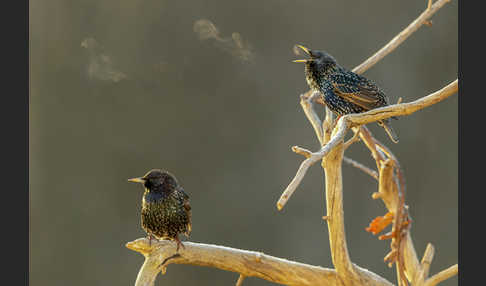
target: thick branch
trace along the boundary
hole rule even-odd
[[[423,24],[427,23],[431,16],[436,12],[445,4],[451,0],[440,0],[431,6],[429,1],[428,8],[414,21],[396,36],[387,44],[383,47],[371,57],[355,68],[352,71],[359,74],[363,73],[378,62],[392,51],[395,49],[413,33],[419,29]]]
[[[139,272],[135,286],[153,286],[156,277],[163,268],[170,264],[187,264],[211,267],[238,273],[246,277],[256,277],[284,285],[341,285],[335,270],[296,262],[268,255],[258,252],[242,250],[228,247],[190,242],[184,242],[185,248],[180,248],[177,256],[167,260],[162,267],[162,262],[176,254],[176,243],[167,240],[157,241],[152,241],[151,246],[146,238],[141,238],[126,244],[127,248],[139,252],[145,256],[145,262]],[[380,277],[364,269],[356,268],[367,285],[377,285],[388,286],[393,285]]]
[[[344,224],[342,176],[341,166],[343,154],[343,144],[339,144],[322,161],[322,166],[325,173],[325,182],[326,204],[328,228],[332,260],[338,274],[343,281],[345,285],[357,285],[357,275],[348,253]]]
[[[458,264],[456,264],[438,273],[431,277],[426,281],[425,286],[434,286],[441,282],[454,276],[457,275],[458,271]]]

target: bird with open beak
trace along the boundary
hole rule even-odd
[[[374,82],[343,67],[338,64],[334,57],[323,51],[311,50],[301,45],[296,45],[310,58],[294,60],[293,62],[301,63],[305,63],[305,74],[307,83],[311,89],[319,92],[323,100],[329,109],[339,117],[348,114],[365,112],[377,108],[389,105],[387,96],[382,89],[377,86]],[[384,128],[389,137],[394,143],[398,143],[399,140],[397,135],[391,126],[389,118],[378,121],[377,123]]]

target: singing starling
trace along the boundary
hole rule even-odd
[[[332,56],[325,52],[316,50],[312,50],[300,45],[296,45],[301,49],[310,57],[309,59],[295,60],[293,61],[305,63],[305,68],[306,80],[311,89],[318,91],[321,95],[328,108],[332,111],[339,117],[348,114],[365,112],[375,108],[383,107],[388,105],[388,99],[383,90],[381,89],[372,81],[340,66]],[[384,128],[391,140],[395,143],[399,141],[397,136],[390,124],[389,118],[378,121],[378,124]]]
[[[142,177],[130,179],[127,181],[141,183],[144,185],[145,191],[143,195],[141,215],[141,225],[148,235],[149,241],[154,237],[158,240],[162,239],[175,240],[177,244],[177,252],[180,245],[184,246],[179,239],[178,235],[182,233],[189,237],[191,230],[191,208],[189,202],[189,196],[186,194],[173,175],[166,171],[157,169],[153,169]]]

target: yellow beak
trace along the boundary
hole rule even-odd
[[[130,182],[143,183],[146,181],[142,178],[132,178],[127,180]]]
[[[301,45],[295,45],[299,48],[303,50],[306,54],[310,56],[310,52],[309,49]],[[299,63],[305,63],[312,60],[313,59],[298,59],[300,60],[295,60],[292,62]]]
[[[310,53],[309,49],[301,45],[295,45],[304,51],[307,55],[310,55]]]

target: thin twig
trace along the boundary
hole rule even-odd
[[[421,15],[396,36],[387,44],[383,47],[371,57],[357,67],[353,69],[353,72],[360,74],[364,73],[367,70],[378,62],[392,51],[395,49],[413,33],[419,29],[423,24],[445,4],[451,0],[439,0],[430,7],[426,9]]]
[[[344,136],[348,128],[347,127],[344,121],[340,120],[338,124],[338,128],[335,136],[324,146],[317,152],[313,153],[305,160],[301,164],[295,176],[282,194],[280,198],[277,203],[277,209],[281,210],[300,183],[305,175],[309,167],[319,161],[344,139]],[[298,146],[293,148],[299,148]]]
[[[314,109],[313,103],[314,101],[314,97],[319,96],[319,93],[315,92],[311,92],[311,96],[308,96],[309,91],[308,93],[304,94],[301,95],[301,99],[300,103],[304,111],[304,112],[312,126],[321,145],[323,144],[323,134],[322,123],[318,116],[317,115]]]
[[[302,148],[298,146],[293,146],[292,149],[292,151],[307,158],[310,158],[312,154],[312,152],[304,148]]]
[[[354,160],[345,156],[343,158],[344,161],[352,166],[361,170],[375,179],[378,180],[378,173],[374,170],[373,170]]]
[[[345,142],[343,147],[343,151],[345,151],[354,143],[360,140],[359,135],[359,129],[358,127],[354,134],[352,138]]]
[[[240,286],[242,285],[245,278],[245,276],[241,274],[240,274],[238,279],[236,283],[236,286]]]
[[[424,255],[421,261],[422,271],[423,269],[423,274],[424,278],[428,277],[429,276],[429,272],[430,266],[432,262],[434,256],[435,250],[434,246],[430,243],[429,242],[424,253]]]

